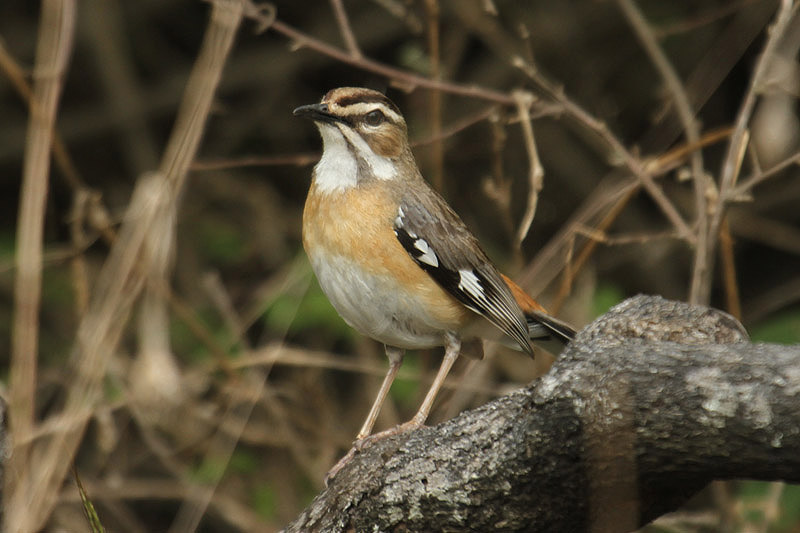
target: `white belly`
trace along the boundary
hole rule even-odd
[[[326,255],[324,259],[310,255],[311,264],[323,291],[342,318],[352,327],[364,335],[390,346],[409,349],[425,348],[443,345],[448,325],[440,322],[425,312],[422,303],[399,288],[389,277],[370,274],[355,275],[356,270],[351,261],[339,255]]]

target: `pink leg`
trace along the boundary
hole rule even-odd
[[[435,398],[445,381],[448,374],[459,355],[461,346],[461,342],[455,335],[448,333],[445,339],[445,354],[438,373],[418,411],[412,419],[402,426],[409,426],[408,429],[422,426],[426,421],[434,402]]]
[[[383,438],[419,428],[425,423],[438,393],[443,385],[450,370],[460,354],[461,342],[459,338],[449,332],[445,338],[445,355],[435,378],[420,407],[414,417],[409,421],[394,427],[361,439],[356,442],[355,447],[361,449],[367,444]]]
[[[326,485],[355,455],[359,451],[372,442],[421,427],[426,421],[438,393],[444,383],[449,372],[459,355],[462,342],[455,335],[448,333],[445,339],[445,354],[438,372],[418,411],[410,421],[373,435],[369,435],[391,384],[394,379],[402,361],[403,351],[387,347],[387,355],[390,359],[391,365],[376,399],[353,447],[327,474],[325,480]]]
[[[333,478],[339,470],[346,465],[363,446],[367,442],[367,438],[370,434],[382,407],[386,397],[403,361],[404,350],[394,347],[386,346],[386,353],[390,363],[390,367],[379,390],[378,394],[356,438],[354,445],[345,456],[340,459],[327,473],[325,479],[326,487],[329,480]]]
[[[390,361],[390,366],[376,398],[364,423],[355,440],[361,440],[370,434],[380,412],[383,403],[398,372],[403,360],[404,350],[394,347],[386,346],[386,354]]]

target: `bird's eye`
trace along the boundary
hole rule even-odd
[[[365,115],[365,123],[370,126],[374,127],[379,125],[384,122],[385,118],[384,114],[379,110],[373,110]]]

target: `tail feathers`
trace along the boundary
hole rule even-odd
[[[535,341],[539,340],[543,341],[554,340],[564,345],[568,344],[574,337],[577,332],[569,324],[543,312],[535,311],[525,313],[528,325],[530,339]]]
[[[556,354],[573,339],[576,333],[572,326],[548,314],[545,308],[528,295],[524,290],[506,276],[501,274],[512,293],[516,301],[522,310],[527,320],[530,339],[538,344],[542,344],[549,351]]]

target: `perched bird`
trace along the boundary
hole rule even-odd
[[[426,421],[436,395],[461,350],[462,341],[487,334],[490,329],[498,330],[521,351],[533,356],[530,341],[553,341],[561,345],[568,343],[576,333],[570,326],[547,314],[523,289],[498,272],[468,228],[444,200],[424,181],[409,147],[405,120],[396,105],[380,92],[362,88],[343,87],[329,91],[319,103],[295,108],[294,115],[311,119],[319,129],[323,142],[323,153],[314,171],[303,214],[303,244],[321,287],[340,316],[355,330],[384,344],[391,365],[357,438],[357,442],[370,435],[382,404],[399,369],[405,350],[445,346],[445,355],[438,374],[415,416],[408,422],[387,432],[394,433],[418,427]],[[494,328],[479,327],[489,322]]]

